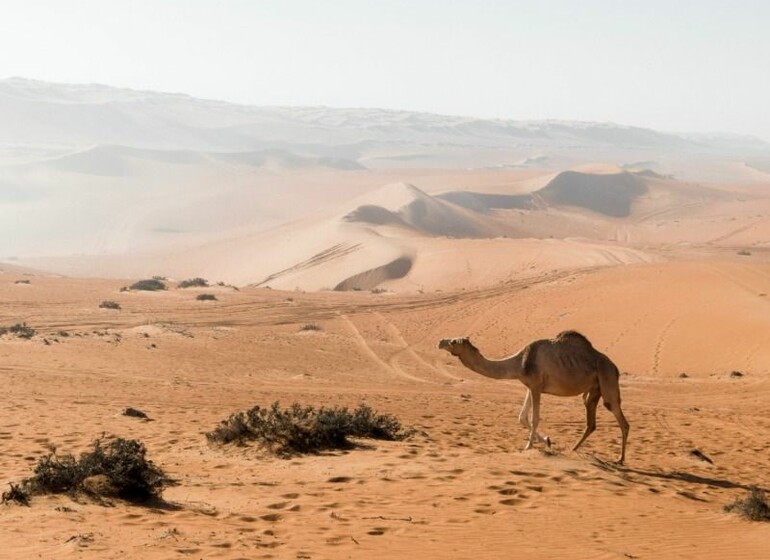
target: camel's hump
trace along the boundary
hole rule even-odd
[[[585,336],[578,332],[574,330],[561,331],[554,340],[560,341],[572,339],[574,340],[576,339],[581,341],[591,346],[591,342]]]

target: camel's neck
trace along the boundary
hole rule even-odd
[[[463,364],[470,369],[486,377],[497,379],[520,379],[521,369],[521,357],[519,354],[500,360],[492,360],[485,358],[478,350],[474,349],[462,353],[458,356]]]

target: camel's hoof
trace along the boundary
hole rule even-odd
[[[551,446],[551,441],[550,437],[546,436],[544,440],[546,447],[550,448]]]

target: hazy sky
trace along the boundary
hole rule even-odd
[[[550,118],[607,121],[678,131],[721,131],[753,134],[770,141],[770,1],[758,1],[513,0],[0,0],[0,77],[20,76],[59,82],[93,82],[126,87],[188,93],[195,96],[262,105],[315,105],[395,108],[477,116],[522,119]]]

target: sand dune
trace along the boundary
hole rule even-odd
[[[572,170],[561,172],[551,179],[542,187],[528,195],[520,194],[511,195],[464,192],[451,192],[443,194],[441,198],[478,211],[487,211],[493,209],[510,209],[515,208],[532,210],[542,208],[546,205],[558,207],[571,206],[582,208],[611,217],[625,217],[630,215],[633,201],[647,192],[647,185],[642,174],[616,170],[598,169],[594,166],[584,171]]]
[[[327,176],[314,169],[287,175],[253,175],[263,186],[252,185],[247,192],[236,179],[232,187],[213,194],[202,188],[198,200],[187,194],[183,213],[172,195],[164,209],[158,197],[150,219],[123,230],[136,249],[105,256],[23,260],[21,264],[66,274],[123,277],[162,275],[177,278],[200,276],[238,285],[269,285],[274,288],[311,290],[353,287],[360,289],[436,290],[445,288],[459,278],[475,287],[534,271],[623,264],[681,257],[687,254],[760,253],[767,248],[765,232],[770,232],[770,200],[759,190],[746,187],[706,186],[595,164],[553,176],[548,173],[481,172],[422,174],[425,189],[402,181],[377,187],[377,178],[398,177],[398,173],[326,170]],[[287,218],[308,197],[315,197],[323,211],[272,227],[266,218],[269,210]],[[135,230],[155,226],[143,247]],[[443,190],[441,185],[469,185],[463,190]],[[342,204],[346,193],[357,194]],[[232,229],[217,230],[229,221]],[[272,210],[271,200],[283,201]],[[440,257],[457,252],[455,259]],[[243,200],[237,209],[231,204]]]
[[[513,228],[495,220],[477,214],[438,198],[430,196],[413,185],[400,183],[386,186],[374,193],[365,195],[368,203],[357,207],[342,218],[346,221],[366,223],[372,225],[404,225],[424,234],[466,238],[471,237],[492,237],[512,232]],[[382,201],[382,205],[378,205],[375,201]]]

